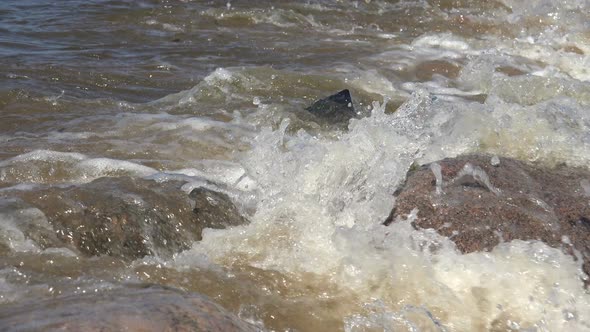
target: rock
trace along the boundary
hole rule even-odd
[[[333,123],[347,123],[352,118],[356,117],[357,115],[353,106],[352,99],[349,90],[345,89],[335,94],[323,99],[317,101],[309,107],[305,109],[320,118],[327,120]]]
[[[118,331],[187,331],[236,332],[261,331],[262,329],[247,323],[204,296],[158,286],[136,286],[90,294],[82,294],[65,296],[0,307],[0,331],[99,331],[103,332]]]
[[[247,221],[239,212],[228,196],[222,193],[213,191],[201,187],[192,190],[188,197],[194,200],[194,207],[193,212],[195,213],[197,223],[205,225],[209,228],[223,229],[229,226],[238,226],[247,223]]]
[[[179,181],[158,182],[139,178],[123,177],[104,177],[86,184],[67,187],[49,187],[36,190],[11,192],[24,203],[41,210],[55,231],[55,237],[44,236],[40,247],[61,247],[65,244],[87,256],[108,255],[131,260],[155,254],[165,257],[190,247],[193,242],[201,239],[201,233],[204,228],[221,228],[238,225],[248,222],[239,213],[227,195],[202,188],[194,190],[190,197],[179,189],[184,183]]]
[[[398,218],[408,215],[414,208],[418,209],[417,218],[413,225],[417,228],[431,228],[455,242],[459,250],[465,253],[476,251],[488,251],[502,241],[508,242],[515,239],[528,240],[540,240],[552,247],[561,248],[572,255],[575,249],[580,252],[584,261],[583,268],[586,274],[590,275],[590,188],[586,188],[584,184],[590,185],[590,171],[586,169],[562,166],[551,168],[526,163],[508,158],[501,158],[484,155],[466,155],[423,166],[409,172],[405,184],[396,194],[396,206],[384,224],[389,224]]]

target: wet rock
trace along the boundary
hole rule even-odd
[[[408,215],[415,208],[419,209],[414,224],[415,228],[431,228],[455,242],[459,250],[466,253],[476,251],[488,251],[502,241],[507,242],[516,239],[542,241],[550,246],[560,248],[571,254],[579,252],[584,262],[584,271],[590,276],[590,189],[584,186],[590,183],[590,171],[586,169],[562,166],[551,168],[531,164],[507,158],[501,158],[484,155],[468,155],[444,160],[412,170],[408,174],[405,184],[396,194],[396,206],[384,224],[394,222],[396,218]]]
[[[305,109],[320,118],[327,120],[333,123],[348,123],[349,120],[357,115],[354,108],[349,90],[345,89],[335,94],[323,99],[317,101],[309,107]]]
[[[215,332],[260,331],[263,330],[242,320],[202,295],[156,286],[139,286],[111,290],[93,294],[84,294],[64,296],[22,304],[0,307],[0,331],[99,331],[103,332],[128,331],[205,331]]]
[[[41,247],[60,247],[66,245],[88,256],[107,255],[129,259],[133,259],[155,254],[166,257],[190,247],[191,243],[201,239],[201,233],[204,228],[222,228],[239,225],[248,222],[239,213],[227,195],[202,188],[194,190],[190,196],[180,190],[183,183],[179,181],[159,182],[137,178],[125,177],[110,178],[105,177],[83,185],[64,187],[51,187],[29,191],[18,191],[14,193],[21,201],[43,212],[55,232],[55,238],[45,236]]]
[[[247,223],[247,221],[240,213],[229,197],[223,193],[212,191],[201,187],[192,190],[188,197],[194,200],[194,207],[193,211],[196,217],[196,223],[205,225],[209,228],[223,229],[229,226],[238,226]]]

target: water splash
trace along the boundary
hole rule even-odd
[[[436,191],[435,191],[437,195],[441,195],[442,193],[443,181],[441,168],[440,164],[436,163],[431,163],[430,168],[435,177],[436,185]]]
[[[451,183],[461,182],[466,176],[471,177],[479,184],[483,186],[491,192],[498,196],[501,194],[501,190],[497,188],[492,185],[488,175],[484,170],[477,166],[475,166],[470,163],[466,163],[453,180],[451,180]]]

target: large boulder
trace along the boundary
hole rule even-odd
[[[198,331],[221,332],[248,332],[261,331],[262,329],[244,321],[202,295],[156,286],[130,286],[97,293],[61,296],[49,299],[31,301],[14,305],[6,305],[0,308],[0,330],[25,332],[40,331],[99,331],[103,332],[128,331]]]
[[[54,234],[47,234],[47,230],[39,228],[27,230],[26,237],[39,238],[37,243],[41,248],[67,246],[87,256],[108,255],[130,260],[156,254],[165,257],[190,247],[191,243],[200,240],[203,228],[222,228],[239,225],[248,222],[240,214],[227,195],[202,188],[195,189],[189,196],[180,189],[184,182],[176,181],[159,182],[139,178],[125,177],[104,177],[86,184],[63,187],[54,186],[33,190],[8,192],[1,195],[14,195],[19,199],[18,204],[33,207],[41,211],[47,219],[54,230]]]
[[[417,217],[413,224],[417,228],[431,228],[455,242],[459,250],[465,253],[476,251],[488,251],[502,241],[506,242],[516,239],[542,241],[550,246],[559,248],[582,259],[584,272],[590,276],[590,170],[583,168],[567,167],[563,165],[551,168],[506,158],[486,155],[467,155],[440,161],[411,170],[408,174],[405,184],[396,193],[396,205],[384,224],[389,224],[417,209]]]

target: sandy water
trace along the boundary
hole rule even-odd
[[[75,293],[98,292],[128,283],[159,283],[206,294],[242,317],[270,330],[327,331],[583,331],[590,330],[590,294],[582,287],[580,262],[540,243],[517,241],[500,245],[493,252],[461,255],[450,241],[429,230],[417,231],[410,226],[411,217],[388,227],[380,225],[395,204],[393,196],[410,166],[470,152],[486,152],[542,163],[587,166],[590,159],[590,3],[586,1],[349,1],[66,1],[25,0],[0,2],[0,242],[9,249],[0,256],[0,308],[23,300]],[[31,223],[48,223],[40,210],[17,210],[10,203],[10,191],[80,184],[106,175],[188,180],[183,191],[205,184],[229,194],[252,224],[227,230],[206,230],[202,241],[171,258],[149,257],[129,263],[107,257],[85,258],[66,248],[44,248],[24,235],[22,228]],[[349,87],[359,116],[344,130],[320,123],[304,110],[312,101]]]

